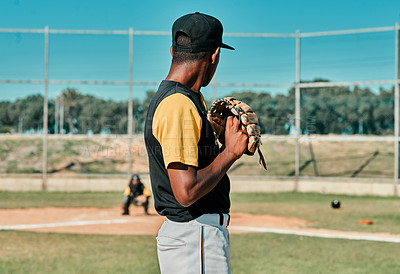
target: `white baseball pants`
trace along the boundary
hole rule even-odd
[[[231,273],[230,268],[230,255],[231,257],[229,238],[229,233],[227,227],[229,220],[229,214],[204,214],[196,219],[188,222],[174,222],[166,219],[158,232],[157,241],[157,249],[160,268],[162,274],[204,274],[202,273],[210,274],[214,273],[219,274]]]

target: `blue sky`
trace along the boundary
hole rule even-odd
[[[0,28],[43,28],[48,25],[51,29],[127,30],[130,26],[137,30],[170,31],[172,23],[179,17],[187,13],[198,11],[212,15],[220,19],[226,32],[293,33],[297,31],[309,32],[391,26],[400,21],[400,1],[343,1],[208,1],[110,1],[100,0],[94,1],[2,0],[0,4]],[[334,81],[383,80],[394,78],[394,32],[377,33],[302,39],[301,80],[310,80],[319,77]],[[49,79],[100,80],[112,80],[127,81],[129,76],[128,55],[128,38],[124,36],[62,35],[50,35]],[[217,72],[217,82],[263,83],[293,83],[295,79],[295,39],[235,38],[225,36],[224,41],[237,49],[233,52],[226,50],[222,52],[220,65]],[[0,79],[43,79],[43,34],[0,34]],[[171,43],[170,36],[149,37],[145,36],[134,36],[134,81],[160,81],[167,75],[170,62],[169,48]],[[81,91],[108,99],[123,100],[128,98],[128,86],[108,86],[68,85]],[[0,100],[14,100],[33,93],[43,93],[43,85],[21,84],[0,84]],[[134,98],[143,99],[146,90],[155,90],[157,86],[134,86]],[[49,85],[49,98],[57,96],[66,85]],[[249,88],[218,88],[216,97],[221,97],[232,91],[241,91]],[[253,90],[286,93],[287,88],[250,88]],[[206,98],[210,98],[212,94],[211,88],[205,88],[203,92]]]

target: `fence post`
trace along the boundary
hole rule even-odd
[[[48,124],[48,58],[49,52],[48,48],[49,40],[49,29],[47,25],[44,30],[44,73],[45,71],[44,80],[44,88],[43,123],[43,147],[42,156],[43,154],[42,163],[43,164],[42,171],[42,191],[47,191],[47,154],[48,150],[47,146]]]
[[[129,28],[129,92],[128,113],[128,174],[129,176],[132,172],[132,150],[131,145],[132,147],[133,119],[133,104],[132,100],[133,94],[133,28]]]
[[[399,42],[400,44],[399,38],[400,24],[396,22],[395,29],[395,76],[396,78],[395,82],[394,95],[394,138],[394,155],[395,153],[394,162],[394,194],[397,195],[397,186],[400,173],[399,168],[400,155],[399,150],[399,111],[399,88],[400,83],[399,76],[399,69],[400,64],[399,59],[400,52],[399,51]]]
[[[300,103],[300,56],[301,52],[300,49],[301,37],[300,32],[298,29],[296,32],[296,76],[295,99],[295,119],[296,135],[296,139],[295,162],[295,191],[298,191],[298,182],[300,174],[300,136],[301,132]]]
[[[54,135],[58,135],[59,133],[59,114],[60,106],[59,101],[60,101],[58,97],[56,97],[55,100],[55,121],[54,126],[55,130],[54,131]]]

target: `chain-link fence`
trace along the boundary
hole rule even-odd
[[[259,116],[264,133],[262,146],[269,163],[269,172],[255,171],[256,159],[243,157],[231,170],[232,174],[289,177],[359,177],[391,180],[398,184],[399,173],[399,23],[391,27],[305,33],[226,33],[224,38],[238,49],[235,57],[222,60],[211,85],[204,90],[208,102],[232,93],[244,100],[250,100]],[[0,29],[0,40],[4,41],[0,47],[4,62],[0,63],[0,86],[3,92],[12,93],[14,99],[30,95],[26,100],[16,100],[17,105],[10,106],[2,101],[2,132],[14,132],[20,135],[3,135],[1,145],[1,173],[42,173],[44,190],[48,173],[76,172],[81,173],[117,173],[146,172],[146,156],[141,134],[147,105],[159,82],[168,72],[170,32],[126,30],[58,30],[46,27],[42,29]],[[246,79],[245,83],[232,79]],[[91,56],[87,60],[79,56]],[[20,55],[24,58],[13,58]]]

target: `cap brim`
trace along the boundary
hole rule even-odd
[[[234,48],[230,46],[223,43],[222,43],[220,47],[232,50],[236,50]]]

